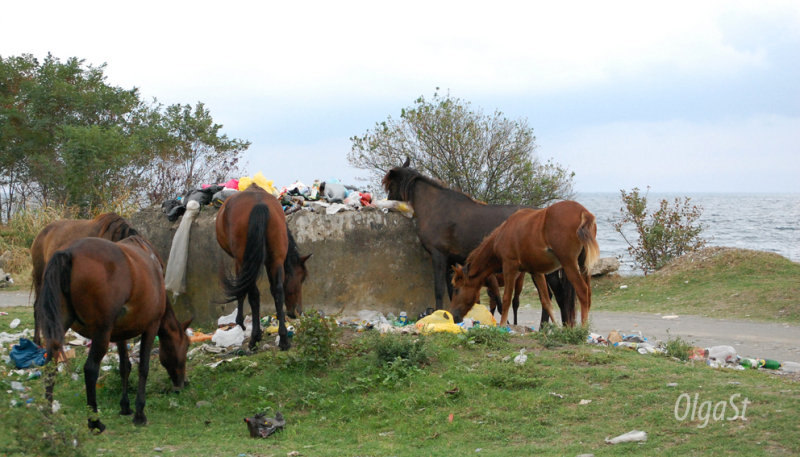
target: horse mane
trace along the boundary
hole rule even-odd
[[[395,167],[384,177],[382,182],[385,189],[391,181],[396,179],[401,196],[404,201],[409,201],[413,202],[414,196],[414,190],[416,182],[422,182],[442,191],[449,191],[453,195],[471,201],[478,202],[463,192],[452,189],[435,179],[425,176],[415,169],[408,167]],[[391,179],[389,175],[393,175]]]
[[[494,255],[494,249],[492,244],[500,230],[506,223],[505,221],[497,227],[488,235],[481,242],[468,256],[465,262],[465,265],[467,269],[467,279],[474,280],[482,271],[477,271],[472,267],[475,265],[489,265],[491,260]]]
[[[98,233],[98,236],[103,237],[104,234],[109,233],[111,234],[110,240],[116,242],[128,237],[138,235],[138,233],[124,218],[113,212],[100,214],[93,219],[93,221],[100,226]]]
[[[298,247],[294,238],[287,224],[288,245],[287,256],[284,263],[285,271],[287,275],[294,271],[294,267],[301,263],[301,258]]]

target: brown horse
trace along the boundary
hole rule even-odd
[[[512,214],[525,206],[513,205],[489,205],[478,202],[462,192],[451,189],[409,167],[411,161],[407,159],[404,165],[390,169],[381,181],[390,200],[401,200],[410,202],[414,209],[418,237],[426,251],[430,253],[434,275],[434,294],[436,310],[442,308],[445,289],[452,300],[451,266],[465,261],[467,257],[491,231],[495,229]],[[562,322],[572,325],[575,320],[575,297],[574,290],[562,271],[547,274],[547,282],[561,309]],[[499,295],[495,282],[488,285],[490,297]],[[549,315],[542,313],[542,323],[549,321]]]
[[[113,241],[118,241],[138,233],[124,218],[113,212],[101,214],[90,220],[73,220],[67,219],[55,221],[47,225],[36,237],[31,247],[32,269],[32,283],[34,291],[34,304],[41,290],[45,265],[56,251],[65,247],[77,239],[88,237],[98,237]],[[35,344],[41,344],[38,325],[35,325],[34,340]],[[38,313],[34,307],[34,316]]]
[[[187,350],[190,338],[184,333],[190,322],[179,323],[166,297],[163,275],[163,263],[148,241],[139,236],[133,236],[116,243],[96,237],[78,239],[64,249],[54,253],[45,268],[43,284],[36,302],[38,313],[37,320],[47,344],[47,362],[62,350],[65,331],[70,328],[92,341],[84,368],[87,403],[91,410],[88,422],[90,430],[101,432],[106,428],[97,415],[96,384],[101,361],[107,352],[110,342],[117,343],[122,381],[121,415],[131,414],[128,392],[128,379],[131,369],[126,343],[130,339],[141,335],[138,390],[135,401],[134,425],[145,425],[145,390],[154,338],[159,337],[159,358],[171,378],[174,389],[181,389],[185,383]],[[51,364],[45,377],[46,397],[52,403],[56,369]]]
[[[581,305],[581,323],[586,326],[591,302],[591,295],[589,270],[598,257],[599,249],[596,240],[595,216],[575,201],[562,201],[542,210],[522,209],[512,215],[496,229],[470,254],[464,267],[454,266],[453,286],[454,292],[451,310],[456,319],[462,318],[471,308],[477,293],[490,275],[502,270],[506,284],[513,284],[520,272],[530,272],[536,285],[543,308],[554,322],[545,275],[561,268],[574,288]],[[506,287],[503,296],[503,310],[500,325],[506,325],[513,287]]]
[[[286,305],[286,313],[293,318],[302,313],[302,284],[307,276],[306,262],[311,255],[300,257],[296,243],[288,228],[282,207],[276,198],[256,185],[252,185],[245,190],[235,194],[225,200],[217,215],[216,232],[218,243],[235,261],[235,277],[231,278],[223,273],[222,281],[227,301],[238,300],[237,324],[244,328],[243,303],[246,295],[250,304],[253,318],[249,348],[254,349],[262,337],[260,322],[260,293],[256,282],[264,265],[266,269],[279,323],[279,347],[283,350],[289,349],[288,333],[285,325],[284,300]]]

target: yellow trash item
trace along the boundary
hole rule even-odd
[[[450,312],[443,310],[436,310],[431,314],[417,321],[415,325],[420,332],[424,334],[439,332],[459,333],[464,332],[464,328],[454,323],[454,320]]]
[[[485,305],[479,304],[474,304],[471,310],[466,314],[465,318],[469,318],[485,326],[496,326],[497,323],[493,315]]]
[[[278,195],[278,192],[274,185],[274,180],[267,180],[261,171],[260,171],[252,177],[247,176],[239,178],[239,185],[238,190],[242,191],[246,189],[254,183],[269,193],[276,196]]]

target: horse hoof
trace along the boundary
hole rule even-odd
[[[291,345],[288,341],[280,341],[279,346],[280,350],[285,351],[289,349],[290,349]]]
[[[138,416],[138,415],[134,417],[133,421],[134,425],[138,426],[142,426],[146,425],[147,421],[146,417],[144,415]]]
[[[98,435],[102,433],[105,429],[106,428],[104,424],[99,420],[93,420],[89,419],[88,422],[88,426],[91,432],[94,434]]]
[[[134,412],[128,407],[126,408],[121,409],[120,414],[120,415],[127,416],[131,415]]]

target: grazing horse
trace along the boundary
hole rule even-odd
[[[502,271],[506,284],[510,284],[517,279],[519,272],[530,272],[538,290],[543,309],[553,318],[549,295],[546,291],[545,275],[561,268],[574,288],[581,305],[581,323],[587,326],[589,310],[591,305],[590,268],[600,255],[596,237],[595,216],[575,201],[562,201],[543,209],[522,209],[512,215],[488,236],[469,256],[464,267],[455,266],[453,279],[454,293],[450,308],[455,319],[460,319],[471,309],[475,295],[490,275]],[[512,289],[506,286],[503,298],[503,312],[500,324],[506,325]]]
[[[62,350],[65,331],[70,328],[92,341],[84,368],[87,403],[91,410],[88,422],[90,430],[101,433],[106,426],[99,420],[96,397],[96,385],[100,364],[111,342],[117,343],[122,381],[121,415],[131,414],[128,392],[128,379],[131,369],[126,343],[130,339],[141,335],[138,388],[135,403],[134,425],[144,425],[147,421],[144,413],[146,381],[149,373],[150,357],[155,337],[159,338],[159,358],[169,375],[175,390],[181,389],[185,385],[186,369],[186,357],[189,341],[185,331],[191,320],[180,324],[166,297],[163,275],[163,263],[148,241],[139,236],[132,236],[116,243],[96,237],[82,238],[54,253],[45,267],[42,286],[36,304],[38,311],[37,320],[47,344],[47,362]],[[52,403],[56,370],[51,363],[45,376],[46,398]]]
[[[227,198],[218,212],[216,222],[216,234],[219,245],[235,262],[235,277],[229,277],[223,272],[222,279],[227,301],[237,300],[238,304],[236,321],[244,330],[243,301],[248,297],[253,317],[249,348],[254,349],[263,336],[260,324],[260,294],[257,283],[262,266],[266,267],[271,293],[274,299],[279,326],[279,347],[283,350],[289,349],[288,332],[285,324],[284,301],[286,305],[286,313],[293,318],[302,313],[302,284],[308,275],[305,263],[311,255],[300,257],[296,243],[288,228],[283,210],[277,198],[254,184],[246,189]]]
[[[90,220],[74,220],[66,219],[55,221],[49,224],[36,236],[31,247],[32,269],[32,283],[34,291],[34,304],[41,290],[45,265],[56,251],[65,247],[74,241],[86,237],[98,237],[113,241],[118,241],[138,233],[124,218],[114,212],[101,214]],[[37,345],[41,344],[38,326],[35,324],[34,341]],[[34,317],[38,311],[34,306]]]
[[[475,249],[488,234],[523,206],[511,205],[487,205],[476,201],[462,192],[453,190],[409,167],[409,159],[402,166],[393,168],[384,176],[382,183],[390,199],[410,202],[417,220],[417,234],[423,246],[431,256],[433,266],[435,303],[436,309],[441,309],[445,286],[452,299],[452,284],[448,279],[453,265],[464,262],[471,251]],[[556,272],[547,276],[547,281],[561,309],[562,322],[572,324],[575,318],[574,291],[564,276]],[[499,295],[496,282],[487,283],[490,298]],[[549,322],[549,316],[542,312],[542,322]],[[514,308],[514,321],[516,325],[517,308]]]

